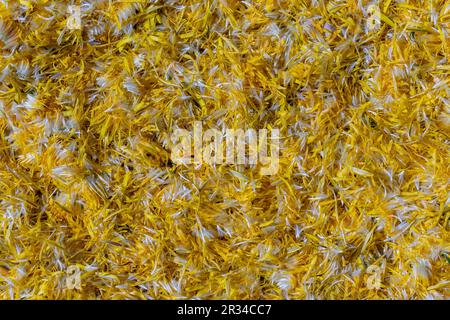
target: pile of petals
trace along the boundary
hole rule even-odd
[[[450,2],[446,0],[333,0],[263,0],[249,1],[225,0],[86,0],[82,1],[0,0],[0,299],[449,299],[450,227]],[[200,121],[205,129],[278,129],[280,133],[279,168],[275,174],[262,175],[259,164],[182,164],[173,162],[171,133],[178,129],[192,131],[194,122]]]

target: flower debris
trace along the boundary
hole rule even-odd
[[[232,0],[98,1],[1,0],[0,13],[0,299],[449,299],[449,267],[450,167],[450,2],[446,0],[367,1],[363,0],[294,0],[240,1]],[[200,120],[205,128],[276,129],[280,130],[279,170],[274,175],[261,175],[258,166],[232,165],[178,165],[171,160],[171,132],[177,129],[191,130],[194,122]],[[73,265],[80,270],[80,288],[67,288],[67,269]],[[367,285],[376,275],[381,280],[378,287]]]

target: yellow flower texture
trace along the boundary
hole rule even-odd
[[[334,0],[281,0],[255,1],[213,0],[96,1],[0,0],[0,299],[448,299],[450,295],[449,205],[450,201],[450,0]],[[192,132],[196,120],[206,129],[279,130],[279,169],[272,174],[261,174],[261,164],[193,163],[185,164],[172,161],[173,131],[180,129]]]

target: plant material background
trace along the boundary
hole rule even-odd
[[[0,299],[167,299],[171,298],[233,299],[444,299],[449,297],[449,258],[450,1],[378,1],[380,26],[369,31],[367,24],[369,2],[360,0],[334,1],[236,1],[232,0],[96,1],[1,0],[0,13]],[[281,133],[280,170],[273,176],[260,176],[258,168],[239,166],[179,166],[170,162],[170,133],[177,128],[191,129],[195,120],[210,128],[279,128]],[[81,31],[67,28],[67,4],[81,5]],[[81,290],[66,288],[66,269],[73,264],[81,269]],[[380,289],[368,289],[368,266],[376,265],[382,270]]]

